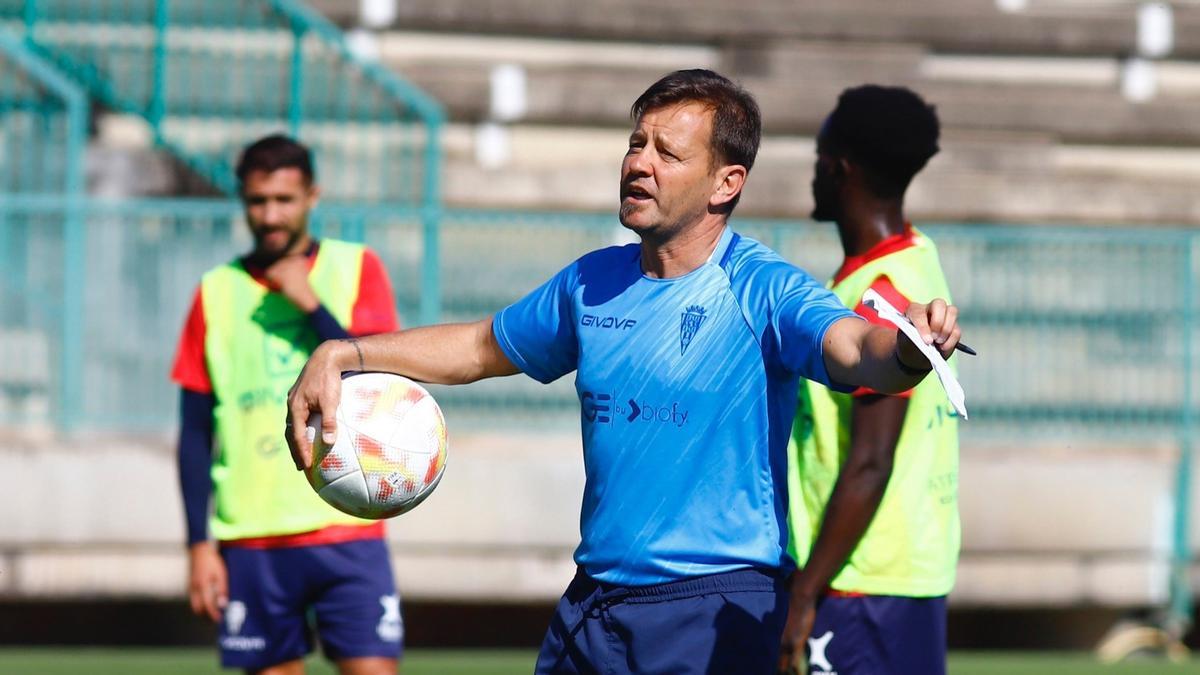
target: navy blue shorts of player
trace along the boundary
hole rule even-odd
[[[776,574],[755,570],[741,570],[657,585],[628,587],[603,584],[579,572],[562,597],[543,644],[535,670],[538,675],[589,673],[774,673],[778,655],[780,634],[787,615],[786,583]]]
[[[334,660],[359,657],[399,658],[402,648],[403,628],[399,600],[383,540],[375,539],[324,545],[269,549],[224,547],[221,551],[229,573],[229,598],[219,630],[219,642],[223,667],[254,669],[297,659],[313,651],[313,638],[309,619],[310,609],[326,656]]]
[[[870,675],[946,675],[946,597],[916,598],[885,596],[825,596],[819,603],[815,623],[809,640],[810,674]]]

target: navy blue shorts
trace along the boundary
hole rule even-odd
[[[616,587],[598,582],[579,571],[563,595],[542,645],[535,670],[536,674],[617,673],[657,674],[726,673],[774,675],[788,600],[785,581],[776,574],[755,570],[744,570],[646,587]]]
[[[808,643],[811,674],[864,675],[944,675],[946,671],[946,597],[916,598],[885,596],[833,596],[826,596],[819,601],[814,626]]]
[[[226,547],[220,549],[228,570],[229,598],[218,633],[223,667],[257,669],[305,657],[313,648],[311,617],[326,655],[333,660],[360,657],[399,658],[402,650],[403,627],[398,595],[393,578],[386,544],[381,538],[324,545],[269,549]]]

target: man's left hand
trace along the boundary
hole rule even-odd
[[[319,307],[320,302],[308,281],[309,268],[307,256],[299,255],[288,255],[276,261],[266,268],[264,274],[268,282],[304,313],[311,313]]]
[[[788,616],[782,636],[778,672],[785,675],[801,675],[808,672],[807,654],[806,650],[807,642],[815,621],[816,609],[816,597],[794,589],[791,595]]]
[[[961,337],[961,331],[957,323],[958,309],[941,298],[937,298],[926,304],[912,302],[905,313],[923,339],[925,343],[934,346],[945,359],[949,359]],[[898,338],[898,355],[902,363],[913,368],[930,368],[927,358],[907,339]]]

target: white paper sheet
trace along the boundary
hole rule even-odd
[[[862,301],[865,305],[874,309],[881,317],[897,326],[901,332],[913,342],[928,359],[943,387],[954,410],[965,420],[969,418],[965,404],[965,392],[947,363],[933,346],[925,344],[917,330],[905,315],[900,312],[874,290],[869,289],[864,293]]]

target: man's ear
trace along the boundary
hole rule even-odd
[[[728,165],[721,168],[716,175],[717,180],[709,203],[710,207],[720,207],[730,202],[740,194],[747,179],[748,171],[744,165]]]
[[[834,170],[838,178],[845,178],[856,172],[858,168],[855,164],[845,157],[838,157],[834,163]]]

